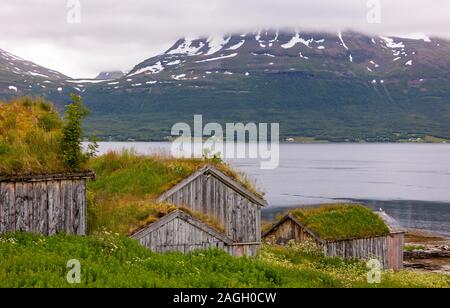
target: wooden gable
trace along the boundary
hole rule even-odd
[[[271,227],[268,231],[264,232],[263,237],[266,241],[274,241],[278,244],[285,244],[292,240],[298,242],[302,242],[308,240],[312,240],[319,244],[323,244],[325,242],[316,235],[316,234],[299,221],[291,214],[287,214],[278,222]]]
[[[215,168],[210,166],[206,166],[187,178],[171,189],[166,192],[157,199],[158,202],[168,202],[176,205],[186,207],[193,211],[201,213],[212,218],[222,225],[227,236],[235,243],[261,243],[261,207],[266,206],[267,202],[259,196],[251,192],[236,181],[227,176]]]
[[[227,237],[199,220],[180,210],[177,210],[162,218],[156,222],[134,233],[131,237],[139,241],[144,246],[155,252],[160,252],[177,251],[185,253],[193,251],[197,249],[204,249],[217,248],[224,249],[232,243]]]

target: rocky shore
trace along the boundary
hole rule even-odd
[[[408,230],[405,239],[404,266],[407,268],[423,271],[435,272],[440,273],[450,274],[450,239],[422,231],[416,230]]]

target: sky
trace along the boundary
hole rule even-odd
[[[0,11],[0,48],[45,67],[59,71],[73,78],[92,78],[102,71],[120,70],[125,71],[131,69],[140,62],[170,48],[177,39],[187,36],[204,36],[240,32],[247,32],[263,28],[292,28],[332,32],[351,30],[369,33],[388,35],[407,35],[421,33],[431,36],[450,38],[450,1],[446,0],[126,0],[1,0]]]

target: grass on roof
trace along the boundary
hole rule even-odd
[[[119,152],[110,152],[102,156],[90,160],[90,168],[96,172],[96,180],[88,184],[88,196],[90,220],[90,231],[95,232],[104,229],[122,234],[128,234],[166,215],[175,209],[169,205],[156,204],[154,200],[160,195],[177,184],[184,179],[206,165],[212,165],[229,176],[238,181],[245,187],[253,192],[257,192],[252,183],[243,175],[233,170],[226,164],[215,160],[201,159],[177,159],[163,155],[145,156],[136,154],[134,150],[123,150]],[[191,214],[218,230],[224,229],[210,218],[195,213]]]
[[[361,205],[355,204],[334,204],[332,205],[325,205],[318,208],[309,208],[292,210],[291,214],[295,217],[308,228],[319,236],[322,240],[341,240],[345,239],[381,236],[389,234],[389,229],[381,218],[369,209]]]
[[[8,175],[50,173],[52,172],[57,173],[66,171],[61,156],[61,143],[63,122],[51,103],[39,98],[34,99],[25,97],[7,103],[0,101],[0,174]]]
[[[89,155],[84,153],[80,155],[81,162],[75,166],[70,167],[64,154],[67,150],[67,146],[64,148],[64,127],[67,123],[67,118],[65,122],[51,103],[42,98],[22,97],[11,100],[8,102],[0,101],[0,175],[7,176],[46,174],[80,172],[87,171],[86,164]]]

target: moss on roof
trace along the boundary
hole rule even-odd
[[[389,234],[389,228],[381,218],[370,210],[362,205],[354,204],[334,204],[332,205],[325,205],[318,208],[310,208],[298,209],[291,211],[291,214],[299,221],[323,240],[341,240],[355,238],[362,238],[380,236]]]
[[[128,234],[153,222],[173,211],[174,207],[169,205],[158,204],[154,201],[157,197],[206,165],[211,165],[242,184],[247,189],[256,193],[257,191],[245,175],[238,173],[226,164],[215,160],[201,159],[177,159],[164,155],[145,156],[136,154],[133,150],[123,150],[119,152],[109,152],[102,156],[92,159],[89,167],[96,172],[96,181],[90,182],[88,186],[89,206],[91,231],[97,231],[102,228],[122,234]],[[218,230],[222,228],[209,217],[195,213],[190,213],[195,217],[207,223]]]
[[[0,101],[0,176],[17,176],[40,175],[66,173],[79,173],[88,171],[84,163],[81,164],[75,168],[68,168],[64,155],[62,146],[63,142],[63,130],[64,122],[58,112],[51,103],[42,98],[23,97],[14,99],[8,102]]]
[[[38,98],[34,99],[26,97],[25,98],[15,99],[7,103],[0,100],[0,174],[5,175],[25,175],[47,173],[61,173],[66,171],[61,155],[60,149],[62,134],[61,130],[63,123],[59,115],[50,102]]]

